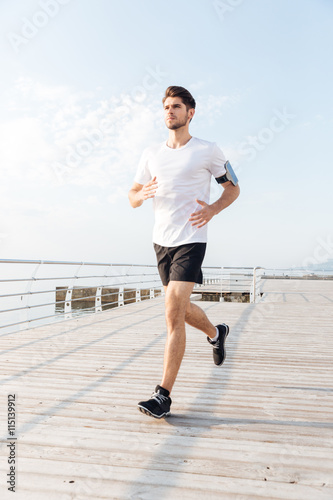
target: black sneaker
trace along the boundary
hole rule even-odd
[[[138,409],[142,412],[150,416],[157,418],[161,418],[166,417],[170,415],[170,408],[172,401],[169,395],[169,391],[157,385],[154,392],[151,397],[148,401],[143,401],[138,403]]]
[[[222,365],[226,357],[225,344],[226,337],[228,336],[229,330],[229,326],[223,323],[224,324],[217,325],[217,327],[219,331],[219,336],[217,340],[218,341],[213,342],[208,336],[207,338],[208,342],[213,346],[213,357],[215,365],[219,365],[218,366]]]

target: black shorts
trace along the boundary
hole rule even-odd
[[[168,285],[169,281],[179,281],[192,282],[200,284],[203,284],[203,279],[201,267],[205,255],[206,247],[206,243],[194,243],[186,244],[174,247],[164,247],[154,243],[154,248],[156,253],[158,270],[164,287]]]

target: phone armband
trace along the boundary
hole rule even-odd
[[[235,187],[238,183],[238,179],[234,171],[231,166],[231,164],[227,161],[224,166],[226,170],[226,172],[223,176],[216,178],[217,183],[222,184],[228,181],[230,181]]]

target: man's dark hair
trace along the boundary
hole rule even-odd
[[[169,97],[179,97],[186,106],[187,111],[190,109],[194,108],[195,110],[196,104],[195,100],[193,97],[190,92],[186,89],[182,87],[178,86],[169,86],[166,90],[164,98],[162,100],[164,106],[164,104],[165,100]]]

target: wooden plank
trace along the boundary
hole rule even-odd
[[[166,336],[163,300],[159,298],[100,313],[22,332],[1,335],[0,377],[2,384],[0,415],[1,442],[0,447],[1,474],[4,479],[7,471],[6,397],[11,391],[17,394],[19,469],[18,499],[58,498],[62,499],[156,499],[281,499],[332,499],[333,442],[332,303],[332,282],[296,280],[265,280],[263,299],[257,304],[199,302],[214,323],[225,321],[232,327],[227,342],[227,358],[223,367],[214,367],[210,346],[201,332],[188,328],[186,352],[173,392],[172,417],[162,421],[149,418],[137,411],[137,401],[149,396],[161,376],[164,346]],[[1,480],[1,498],[12,498]]]

